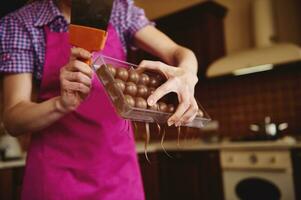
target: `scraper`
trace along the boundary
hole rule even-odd
[[[69,27],[69,38],[71,45],[85,49],[89,51],[89,52],[98,51],[103,49],[106,41],[107,35],[107,29],[110,18],[112,8],[113,4],[113,0],[72,0],[71,15],[71,23]]]

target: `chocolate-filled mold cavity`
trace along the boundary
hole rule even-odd
[[[137,92],[137,85],[135,83],[131,82],[127,82],[125,86],[125,88],[124,93],[132,96],[136,96]]]
[[[163,102],[159,102],[158,104],[159,106],[159,110],[163,112],[167,112],[167,104]]]
[[[156,89],[157,88],[151,87],[149,87],[148,90],[148,96],[152,95]]]
[[[129,81],[130,81],[136,84],[138,83],[140,77],[138,73],[133,69],[130,69],[129,72]]]
[[[136,97],[135,100],[135,107],[143,109],[146,109],[147,107],[147,103],[145,99],[141,97]]]
[[[175,106],[171,104],[168,104],[167,107],[167,112],[172,113],[174,113],[175,110]]]
[[[116,78],[120,79],[124,81],[127,81],[129,76],[129,74],[127,70],[128,69],[122,68],[118,68],[116,71]]]
[[[124,97],[125,101],[129,106],[134,107],[135,105],[135,101],[133,97],[129,95],[125,95]]]
[[[155,88],[159,86],[160,84],[160,80],[155,77],[150,77],[149,84],[150,86]]]
[[[149,109],[151,110],[158,111],[159,110],[159,106],[158,103],[153,104],[152,106],[148,106]]]
[[[157,73],[153,76],[161,83],[165,81],[166,81],[165,75],[164,77],[162,74],[160,74]]]
[[[148,85],[150,81],[150,77],[146,74],[141,74],[139,80],[139,82],[138,83],[143,85],[148,86]]]
[[[147,70],[141,73],[136,70],[137,66],[136,65],[100,55],[92,65],[99,79],[104,86],[108,95],[112,102],[117,112],[122,117],[134,121],[152,123],[165,124],[170,117],[172,116],[176,109],[178,104],[177,100],[177,96],[167,95],[163,97],[156,103],[151,106],[147,103],[149,96],[153,94],[156,89],[166,81],[166,79],[161,73]],[[202,128],[210,119],[205,111],[201,109],[205,116],[198,115],[194,121],[186,126]]]
[[[148,90],[147,86],[143,85],[142,86],[141,84],[137,86],[137,97],[141,97],[146,98],[148,95]]]
[[[123,93],[125,89],[125,85],[124,81],[123,81],[120,79],[115,79],[115,83],[114,83],[117,88],[119,88]]]
[[[114,78],[116,75],[116,70],[115,66],[114,66],[110,64],[107,65],[109,71]]]

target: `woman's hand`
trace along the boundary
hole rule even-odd
[[[70,60],[68,64],[61,68],[60,73],[60,77],[61,95],[58,99],[56,105],[59,110],[64,113],[72,111],[76,109],[79,105],[81,101],[87,97],[90,92],[93,72],[90,66],[83,62],[82,60],[90,59],[91,55],[89,52],[81,48],[72,48],[71,53]]]
[[[155,92],[149,97],[147,101],[150,106],[154,104],[161,98],[165,95],[171,92],[174,92],[178,95],[179,105],[177,109],[173,115],[168,119],[168,125],[170,126],[174,124],[178,126],[184,125],[190,123],[195,118],[197,114],[203,114],[199,110],[198,105],[194,96],[194,90],[195,86],[198,81],[197,75],[184,68],[179,67],[175,67],[165,64],[161,62],[153,61],[142,61],[139,66],[137,70],[141,72],[147,69],[161,72],[167,79],[167,81],[155,90]]]
[[[61,69],[60,75],[61,91],[61,96],[57,97],[38,103],[32,101],[32,90],[33,86],[32,79],[32,73],[8,74],[4,76],[3,80],[4,96],[4,107],[3,121],[7,130],[8,130],[11,135],[17,136],[25,133],[38,132],[49,126],[62,117],[68,112],[74,110],[85,97],[89,94],[91,86],[92,69],[86,64],[79,59],[86,59],[90,58],[90,53],[80,48],[73,48],[71,54],[69,63]]]

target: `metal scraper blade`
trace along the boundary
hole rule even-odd
[[[114,0],[72,0],[71,20],[71,24],[79,25],[88,27],[92,27],[98,29],[106,30],[109,22]]]

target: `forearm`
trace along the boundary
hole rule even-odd
[[[173,64],[175,66],[177,66],[189,71],[192,73],[197,74],[198,67],[198,63],[195,55],[192,51],[186,48],[179,46],[172,52],[172,55],[174,63],[170,63]]]
[[[144,61],[140,63],[139,68],[143,70],[147,69],[159,71],[167,77],[167,81],[154,91],[154,92],[147,100],[149,105],[152,105],[164,96],[172,91],[177,92],[179,103],[175,112],[168,120],[168,125],[170,126],[174,124],[178,126],[189,123],[193,120],[198,113],[198,106],[194,96],[195,86],[198,80],[197,75],[198,64],[196,57],[192,51],[177,44],[164,34],[154,27],[148,26],[137,32],[134,39],[137,46],[154,55],[161,58],[166,63],[150,61]]]
[[[151,54],[156,56],[162,59],[166,63],[170,65],[178,67],[182,67],[188,70],[192,73],[196,74],[198,65],[196,57],[192,51],[188,49],[177,44],[173,41],[166,35],[154,27],[148,26],[137,32],[134,38],[134,42],[138,47],[143,49]]]
[[[90,53],[83,49],[79,48],[72,48],[71,51],[70,62],[61,68],[59,78],[60,86],[57,90],[61,90],[61,96],[52,98],[41,103],[34,103],[32,96],[34,89],[32,73],[18,73],[6,74],[3,79],[4,113],[4,123],[5,127],[11,135],[18,135],[31,132],[37,132],[49,126],[68,113],[75,110],[83,99],[87,97],[90,92],[93,72],[89,66],[83,62],[79,61],[81,59],[90,59]]]
[[[64,113],[61,109],[58,100],[59,97],[56,97],[41,103],[27,102],[21,102],[11,108],[5,109],[4,114],[4,123],[6,128],[10,134],[15,136],[20,135],[26,133],[30,133],[39,131],[47,127],[56,121],[64,115]]]

